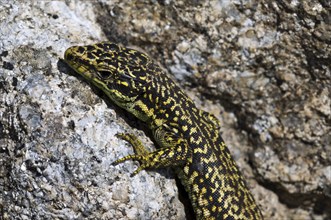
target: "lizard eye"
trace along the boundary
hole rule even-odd
[[[112,74],[112,73],[108,71],[102,70],[103,71],[98,71],[100,77],[104,79],[108,79]]]

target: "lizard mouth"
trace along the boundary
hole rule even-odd
[[[94,67],[87,60],[80,58],[85,54],[80,53],[77,49],[79,47],[75,46],[74,46],[67,49],[64,54],[64,61],[74,70],[85,78],[90,80],[96,77]]]

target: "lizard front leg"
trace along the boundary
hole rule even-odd
[[[144,147],[142,143],[135,135],[131,134],[118,134],[119,137],[129,142],[134,148],[135,154],[126,156],[115,161],[111,165],[116,165],[123,162],[127,160],[135,160],[140,162],[140,166],[130,176],[134,176],[142,170],[151,168],[151,169],[168,167],[183,166],[188,162],[192,161],[192,153],[190,148],[186,140],[180,138],[175,134],[161,129],[157,129],[156,133],[159,138],[162,138],[162,140],[158,140],[158,143],[167,143],[162,145],[160,149],[150,152]]]

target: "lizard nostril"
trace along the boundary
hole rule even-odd
[[[85,52],[85,47],[78,47],[77,51],[82,54]]]
[[[65,51],[64,58],[66,61],[69,61],[73,59],[72,50],[73,49],[69,48]]]

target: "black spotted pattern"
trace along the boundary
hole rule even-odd
[[[220,122],[214,116],[197,108],[193,102],[165,72],[145,54],[133,49],[126,48],[110,42],[103,42],[94,45],[70,47],[65,53],[65,60],[73,69],[100,88],[117,104],[133,114],[142,121],[146,122],[152,131],[159,148],[154,152],[148,152],[143,146],[139,140],[132,135],[120,135],[133,144],[136,154],[119,159],[114,164],[120,163],[130,159],[139,161],[141,165],[134,174],[138,173],[141,169],[164,167],[173,167],[188,193],[193,205],[197,219],[263,219],[261,213],[246,185],[244,180],[237,166],[219,133]]]

